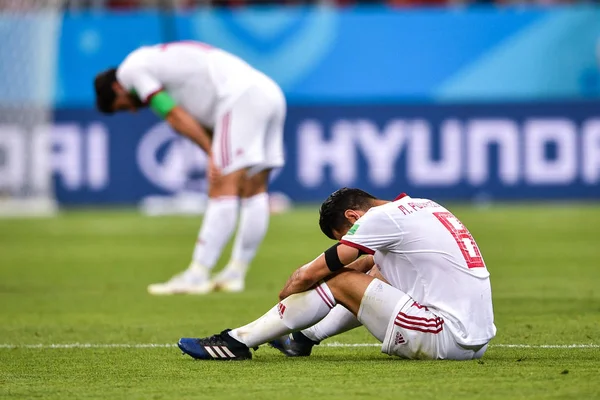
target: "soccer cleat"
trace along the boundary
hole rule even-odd
[[[245,278],[243,274],[233,268],[227,266],[213,278],[212,283],[215,290],[226,292],[242,292],[245,288]]]
[[[153,295],[191,294],[199,295],[209,293],[214,289],[214,285],[208,278],[208,271],[192,263],[188,269],[172,277],[169,281],[162,283],[150,284],[147,288],[148,292]]]
[[[242,360],[251,359],[252,355],[249,348],[244,344],[235,339],[228,334],[230,328],[220,333],[206,338],[181,338],[178,342],[178,346],[183,352],[195,359],[228,361],[229,360]]]
[[[244,291],[245,287],[245,282],[241,278],[237,280],[229,280],[213,281],[213,286],[215,291],[229,292],[232,293],[240,292]]]
[[[272,347],[278,350],[288,357],[301,357],[310,356],[313,346],[319,344],[319,342],[315,342],[308,338],[300,332],[296,332],[281,337],[270,342],[269,343]]]

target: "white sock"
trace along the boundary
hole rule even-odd
[[[223,248],[227,243],[235,230],[239,205],[239,198],[234,196],[221,197],[209,199],[208,205],[193,254],[194,261],[210,270],[214,267],[220,256]]]
[[[326,316],[336,304],[333,295],[326,284],[322,283],[313,290],[291,295],[279,303],[260,318],[242,327],[233,330],[229,332],[232,337],[250,347],[254,347],[268,342],[283,335],[303,329],[316,323]]]
[[[241,205],[240,220],[237,233],[235,239],[231,259],[228,265],[229,272],[233,273],[244,278],[246,274],[248,266],[256,254],[258,248],[263,240],[268,228],[269,220],[269,198],[267,193],[260,193],[251,197],[242,200]]]
[[[349,330],[353,329],[362,325],[353,313],[341,305],[336,305],[327,316],[316,324],[308,328],[301,331],[304,335],[315,342],[319,342],[325,339],[345,332]]]

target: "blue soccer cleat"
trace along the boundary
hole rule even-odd
[[[244,344],[231,337],[228,333],[230,328],[218,334],[205,338],[181,338],[178,342],[178,346],[184,353],[196,359],[207,360],[219,360],[223,361],[252,359],[252,355],[249,348]]]
[[[278,350],[288,357],[301,357],[310,356],[313,346],[320,344],[312,340],[307,337],[300,332],[296,332],[291,334],[283,336],[270,342],[269,341],[270,346]]]

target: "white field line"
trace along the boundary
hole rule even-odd
[[[75,343],[67,343],[63,344],[0,344],[0,349],[12,349],[16,348],[33,349],[84,349],[133,348],[137,349],[144,348],[175,348],[176,344],[154,344],[150,343],[146,344],[137,343],[129,344]],[[600,348],[599,344],[553,344],[539,345],[517,344],[496,344],[492,343],[489,347],[504,348],[544,349],[581,349]],[[332,342],[324,343],[321,347],[339,347],[343,348],[352,347],[380,347],[381,343],[349,343]]]

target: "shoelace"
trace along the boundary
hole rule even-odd
[[[211,345],[215,345],[224,346],[222,345],[228,346],[228,343],[220,336],[222,335],[214,335],[210,337],[203,340],[201,341],[205,344]]]

